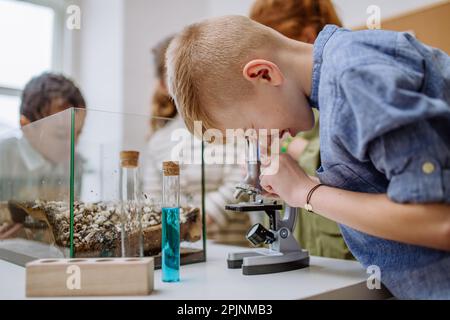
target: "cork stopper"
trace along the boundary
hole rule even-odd
[[[170,161],[166,161],[164,162],[163,163],[163,175],[166,176],[178,176],[180,172],[179,164],[178,162]]]
[[[139,153],[140,152],[134,151],[121,151],[120,154],[121,167],[126,168],[136,168],[138,167]]]

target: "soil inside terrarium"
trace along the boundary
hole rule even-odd
[[[74,224],[73,243],[75,257],[99,257],[106,256],[111,257],[120,256],[121,240],[121,226],[120,221],[122,206],[118,204],[102,202],[98,203],[91,203],[75,202],[73,220]],[[55,245],[64,248],[70,247],[70,209],[67,202],[45,201],[37,200],[33,202],[21,203],[12,202],[8,205],[17,212],[19,209],[26,212],[41,229],[43,224],[48,225],[48,231]],[[161,210],[155,206],[145,205],[141,208],[142,220],[142,228],[144,244],[144,255],[151,256],[159,254],[161,250]],[[202,238],[202,228],[201,209],[187,206],[180,209],[180,241],[195,242]],[[138,232],[131,225],[127,228],[131,238],[138,238]]]

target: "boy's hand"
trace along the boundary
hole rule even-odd
[[[288,154],[281,154],[279,157],[279,167],[276,173],[272,174],[265,174],[264,169],[260,178],[260,185],[269,193],[279,197],[292,207],[303,207],[306,202],[307,193],[318,183],[309,177],[302,169],[295,160],[293,160]]]

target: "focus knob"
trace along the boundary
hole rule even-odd
[[[254,246],[258,246],[264,243],[265,244],[270,244],[274,242],[275,241],[275,237],[274,233],[268,230],[262,225],[258,223],[253,226],[248,232],[246,236],[246,237]]]

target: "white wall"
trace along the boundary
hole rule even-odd
[[[129,113],[150,114],[150,103],[153,90],[155,86],[153,56],[150,51],[156,44],[164,38],[179,31],[186,25],[208,16],[207,0],[193,0],[189,1],[169,0],[127,0],[124,9],[124,32],[125,36],[123,50],[123,96],[124,110]],[[141,123],[124,129],[129,136],[144,135],[149,131],[148,123]]]
[[[124,4],[123,0],[83,0],[80,2],[82,15],[79,45],[78,80],[87,101],[90,107],[97,109],[112,111],[123,111],[123,106],[122,102],[123,96],[122,92],[123,84],[123,40],[124,36],[123,17]]]
[[[209,16],[208,0],[192,0],[188,1],[172,0],[80,0],[80,4],[82,16],[81,27],[73,42],[75,47],[73,66],[76,66],[71,74],[79,84],[91,109],[119,112],[142,114],[150,114],[150,100],[155,84],[153,58],[150,51],[161,39],[182,29],[185,25]],[[123,131],[128,135],[120,137],[126,140],[135,137],[147,135],[149,127],[143,122],[132,126],[126,123],[110,124],[118,127],[118,132],[124,125]]]
[[[217,16],[233,14],[244,15],[248,15],[250,8],[254,1],[255,0],[209,0],[209,16]]]
[[[365,25],[367,18],[366,10],[371,5],[376,5],[380,7],[382,20],[384,19],[399,15],[405,12],[410,11],[425,6],[431,5],[435,3],[442,2],[442,0],[333,0],[334,3],[339,15],[343,21],[344,25],[349,28],[353,27],[357,27]]]
[[[153,56],[150,51],[159,41],[167,36],[175,33],[181,29],[186,24],[193,22],[206,16],[207,12],[205,4],[207,0],[184,1],[172,0],[159,1],[155,0],[127,0],[124,9],[124,34],[125,34],[123,51],[124,57],[124,101],[128,112],[135,113],[142,113],[142,111],[148,111],[149,107],[150,92],[154,85],[153,74],[154,76]]]

